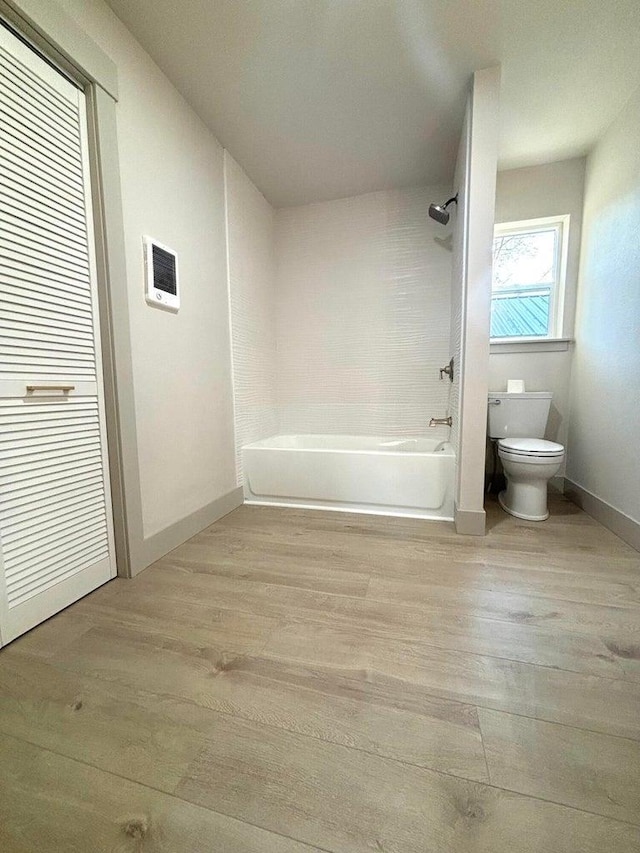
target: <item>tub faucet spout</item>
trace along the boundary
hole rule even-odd
[[[453,417],[449,416],[444,418],[431,418],[429,422],[429,427],[435,427],[439,425],[445,425],[451,428],[452,424],[452,418]]]

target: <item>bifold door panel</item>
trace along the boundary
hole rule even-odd
[[[0,25],[0,641],[6,643],[112,577],[115,573],[96,292],[94,272],[86,143],[84,93],[5,28]]]

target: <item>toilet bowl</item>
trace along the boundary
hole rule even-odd
[[[498,495],[499,502],[505,511],[516,517],[531,521],[545,521],[549,516],[547,505],[547,483],[560,469],[564,460],[565,451],[561,444],[536,438],[501,438],[498,442],[498,455],[501,460],[507,482],[507,488]]]

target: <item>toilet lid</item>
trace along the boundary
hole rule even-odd
[[[510,453],[532,456],[561,456],[564,452],[564,447],[558,443],[540,439],[532,438],[502,438],[498,443],[500,448]]]

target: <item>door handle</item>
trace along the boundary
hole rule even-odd
[[[60,391],[66,394],[71,391],[75,390],[75,385],[27,385],[26,388],[27,393],[32,393],[38,391]]]

